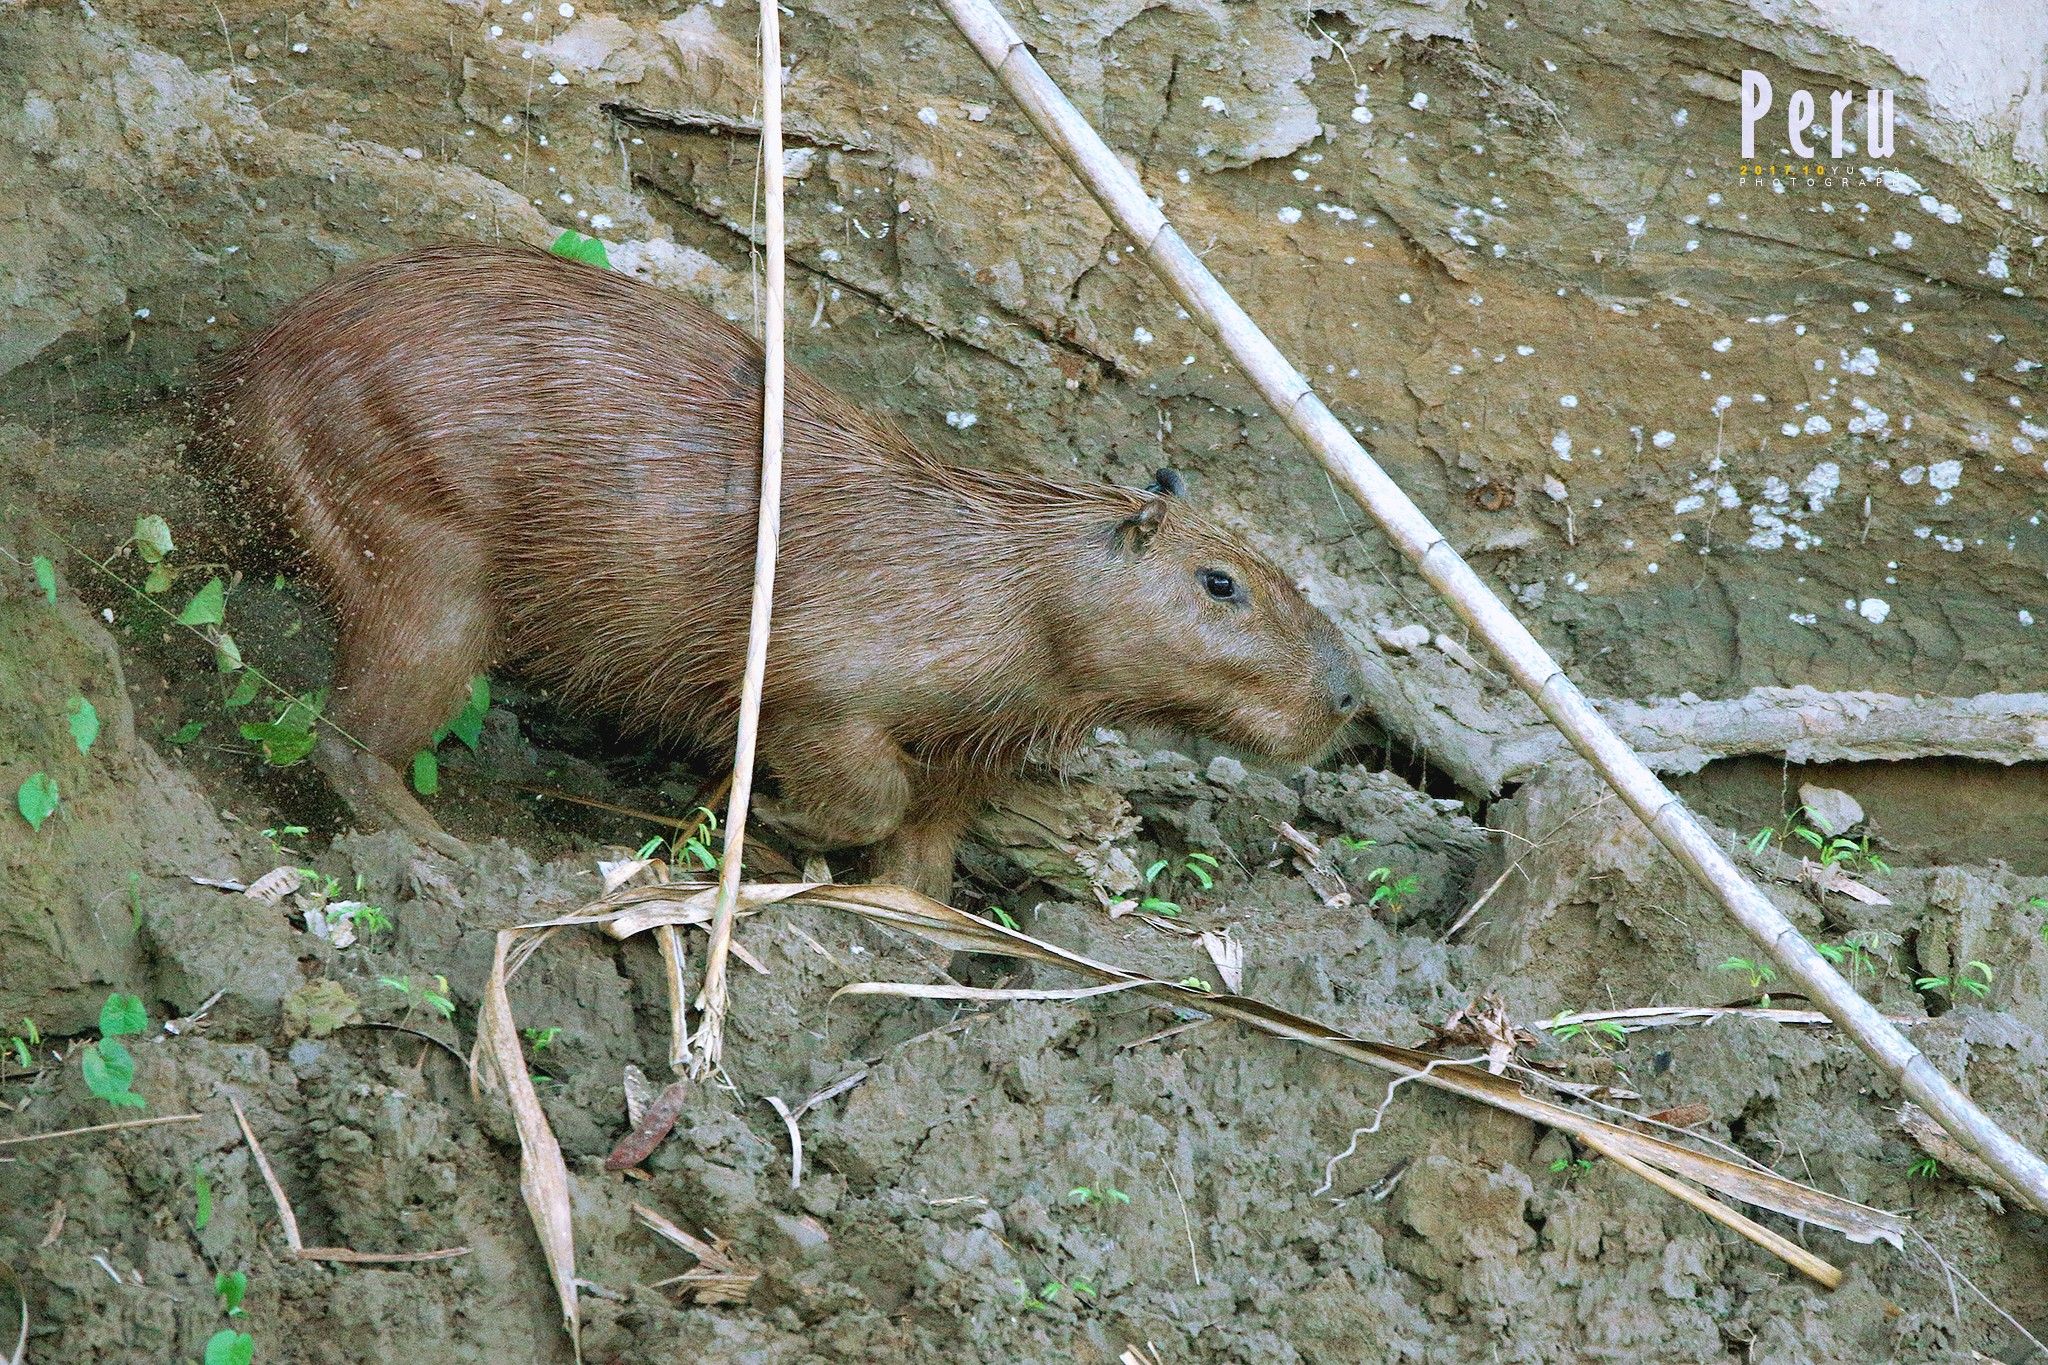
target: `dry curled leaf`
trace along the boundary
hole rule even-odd
[[[280,866],[269,872],[247,887],[243,894],[268,906],[275,906],[301,886],[305,875],[296,867]]]

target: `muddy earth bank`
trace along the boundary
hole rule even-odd
[[[1266,769],[1165,736],[1102,735],[1046,804],[991,819],[965,856],[958,903],[1099,959],[1171,980],[1227,981],[1201,930],[1242,947],[1242,991],[1365,1037],[1419,1045],[1461,1007],[1495,1000],[1544,1074],[1854,1200],[1911,1213],[1923,1241],[1865,1247],[1761,1215],[1848,1272],[1833,1294],[1553,1132],[1414,1087],[1351,1066],[1132,996],[994,1004],[833,995],[861,980],[1068,988],[1063,974],[943,951],[814,907],[747,922],[726,1064],[636,1179],[600,1168],[627,1125],[625,1069],[665,1078],[669,1015],[656,951],[576,931],[556,936],[512,982],[510,996],[572,1177],[588,1361],[2027,1361],[2048,1319],[2048,1227],[1912,1140],[1891,1089],[1833,1032],[1743,1016],[1613,1036],[1532,1028],[1564,1011],[1757,1001],[1760,955],[1544,733],[1532,709],[1175,308],[932,8],[819,0],[786,13],[793,358],[953,460],[1141,484],[1164,462],[1298,578],[1366,657],[1374,717],[1318,768]],[[715,763],[635,748],[507,675],[441,756],[436,811],[482,851],[464,866],[349,822],[293,754],[291,697],[323,686],[334,630],[315,593],[253,547],[261,520],[191,458],[182,394],[207,359],[341,267],[436,239],[602,237],[612,265],[754,322],[752,8],[718,0],[605,6],[331,0],[300,6],[34,2],[0,10],[0,788],[46,779],[54,810],[0,823],[0,1139],[148,1116],[198,1119],[0,1149],[0,1350],[21,1288],[32,1360],[199,1361],[220,1332],[247,1333],[259,1362],[571,1360],[520,1188],[511,1116],[464,1073],[498,928],[572,911],[601,890],[599,869],[700,799]],[[2048,692],[2048,410],[2036,272],[2048,230],[2048,12],[2001,4],[1869,14],[1849,4],[1053,3],[1012,13],[1056,76],[1278,342],[1593,695],[1614,698],[1772,895],[1940,1065],[2025,1142],[2048,1146],[2048,856],[2040,720],[1993,724],[1977,694]],[[1777,114],[1745,163],[1735,102],[1745,67],[1791,90],[1893,89],[1896,150],[1793,177]],[[1929,698],[1937,720],[1875,752],[1789,746],[1772,718],[1842,713],[1844,692]],[[1790,817],[1809,781],[1860,801],[1851,874],[1888,904],[1806,886]],[[242,1105],[311,1246],[466,1255],[402,1265],[295,1260],[228,1099]],[[85,1066],[109,995],[137,998],[132,1107],[97,1098]],[[175,619],[213,578],[242,669]],[[636,1221],[636,1203],[715,1245],[725,1279],[677,1281],[705,1264]],[[194,880],[253,882],[280,865],[312,872],[274,904]],[[802,1114],[803,1180],[770,1095],[794,1109],[860,1076]],[[331,906],[376,909],[344,945]],[[215,1276],[248,1276],[233,1318]]]

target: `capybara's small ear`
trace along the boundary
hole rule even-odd
[[[1119,524],[1117,528],[1117,544],[1127,556],[1135,557],[1143,554],[1153,538],[1163,525],[1167,513],[1166,494],[1155,492],[1136,513]]]
[[[1161,467],[1155,471],[1155,480],[1146,491],[1153,493],[1185,498],[1186,494],[1185,481],[1179,472],[1170,467]]]

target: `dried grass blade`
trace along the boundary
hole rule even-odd
[[[237,1098],[230,1094],[228,1100],[258,1168],[261,1177],[272,1196],[289,1249],[296,1256],[303,1248],[294,1211],[261,1146],[254,1134],[244,1111]]]
[[[1902,1242],[1906,1225],[1898,1216],[1612,1124],[1524,1093],[1514,1082],[1463,1066],[1445,1066],[1443,1057],[1348,1036],[1314,1021],[1251,998],[1204,993],[1142,977],[897,888],[833,886],[804,896],[810,903],[836,906],[959,950],[1014,956],[1067,968],[1088,977],[1131,985],[1181,1008],[1193,1008],[1499,1108],[1581,1137],[1590,1134],[1643,1162],[1694,1181],[1732,1198],[1835,1230],[1855,1241]]]
[[[328,1247],[302,1247],[295,1254],[299,1260],[337,1262],[356,1264],[394,1264],[446,1260],[469,1254],[471,1249],[468,1245],[420,1252],[363,1252],[348,1248]]]
[[[687,1017],[688,992],[685,971],[685,951],[680,932],[672,924],[656,928],[655,934],[663,959],[666,984],[669,998],[671,1020],[669,1062],[672,1070],[680,1075],[687,1070],[691,1061],[690,1034]]]
[[[643,1205],[635,1204],[632,1209],[646,1227],[681,1247],[698,1259],[700,1265],[685,1274],[658,1282],[654,1288],[675,1284],[690,1289],[702,1305],[743,1300],[759,1274],[734,1261],[721,1242],[706,1242],[690,1235],[659,1214]]]
[[[1582,1138],[1586,1145],[1639,1177],[1665,1190],[1708,1216],[1769,1250],[1829,1290],[1837,1289],[1845,1276],[1838,1267],[1703,1193],[1627,1153],[1611,1146],[1598,1135],[1587,1135]]]
[[[863,982],[850,984],[834,992],[834,999],[846,995],[888,996],[893,997],[997,1002],[1020,1001],[1070,1001],[1134,989],[1146,984],[1165,984],[1132,981],[1072,989],[1011,989],[966,987],[955,984],[932,984],[877,982]]]
[[[102,1132],[200,1120],[206,1116],[196,1113],[155,1117],[93,1125],[77,1128],[0,1139],[0,1147],[44,1141]]]
[[[774,1108],[784,1123],[791,1142],[791,1164],[790,1187],[794,1190],[800,1188],[803,1160],[803,1143],[798,1121],[800,1111],[794,1111],[778,1096],[765,1096],[767,1104]]]
[[[539,1236],[575,1356],[581,1361],[579,1310],[575,1285],[575,1255],[568,1176],[561,1151],[542,1110],[522,1053],[506,989],[509,954],[522,932],[502,929],[497,936],[495,958],[479,1020],[478,1048],[480,1080],[507,1096],[521,1142],[521,1192]]]
[[[20,1305],[20,1324],[17,1342],[9,1357],[1,1365],[26,1365],[26,1347],[30,1325],[30,1315],[25,1292],[20,1285],[18,1275],[9,1264],[0,1263],[0,1276],[13,1291]]]

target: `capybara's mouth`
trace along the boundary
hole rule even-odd
[[[1264,757],[1285,762],[1312,763],[1326,753],[1350,717],[1327,716],[1308,723],[1288,713],[1260,708],[1233,714],[1225,739]]]

